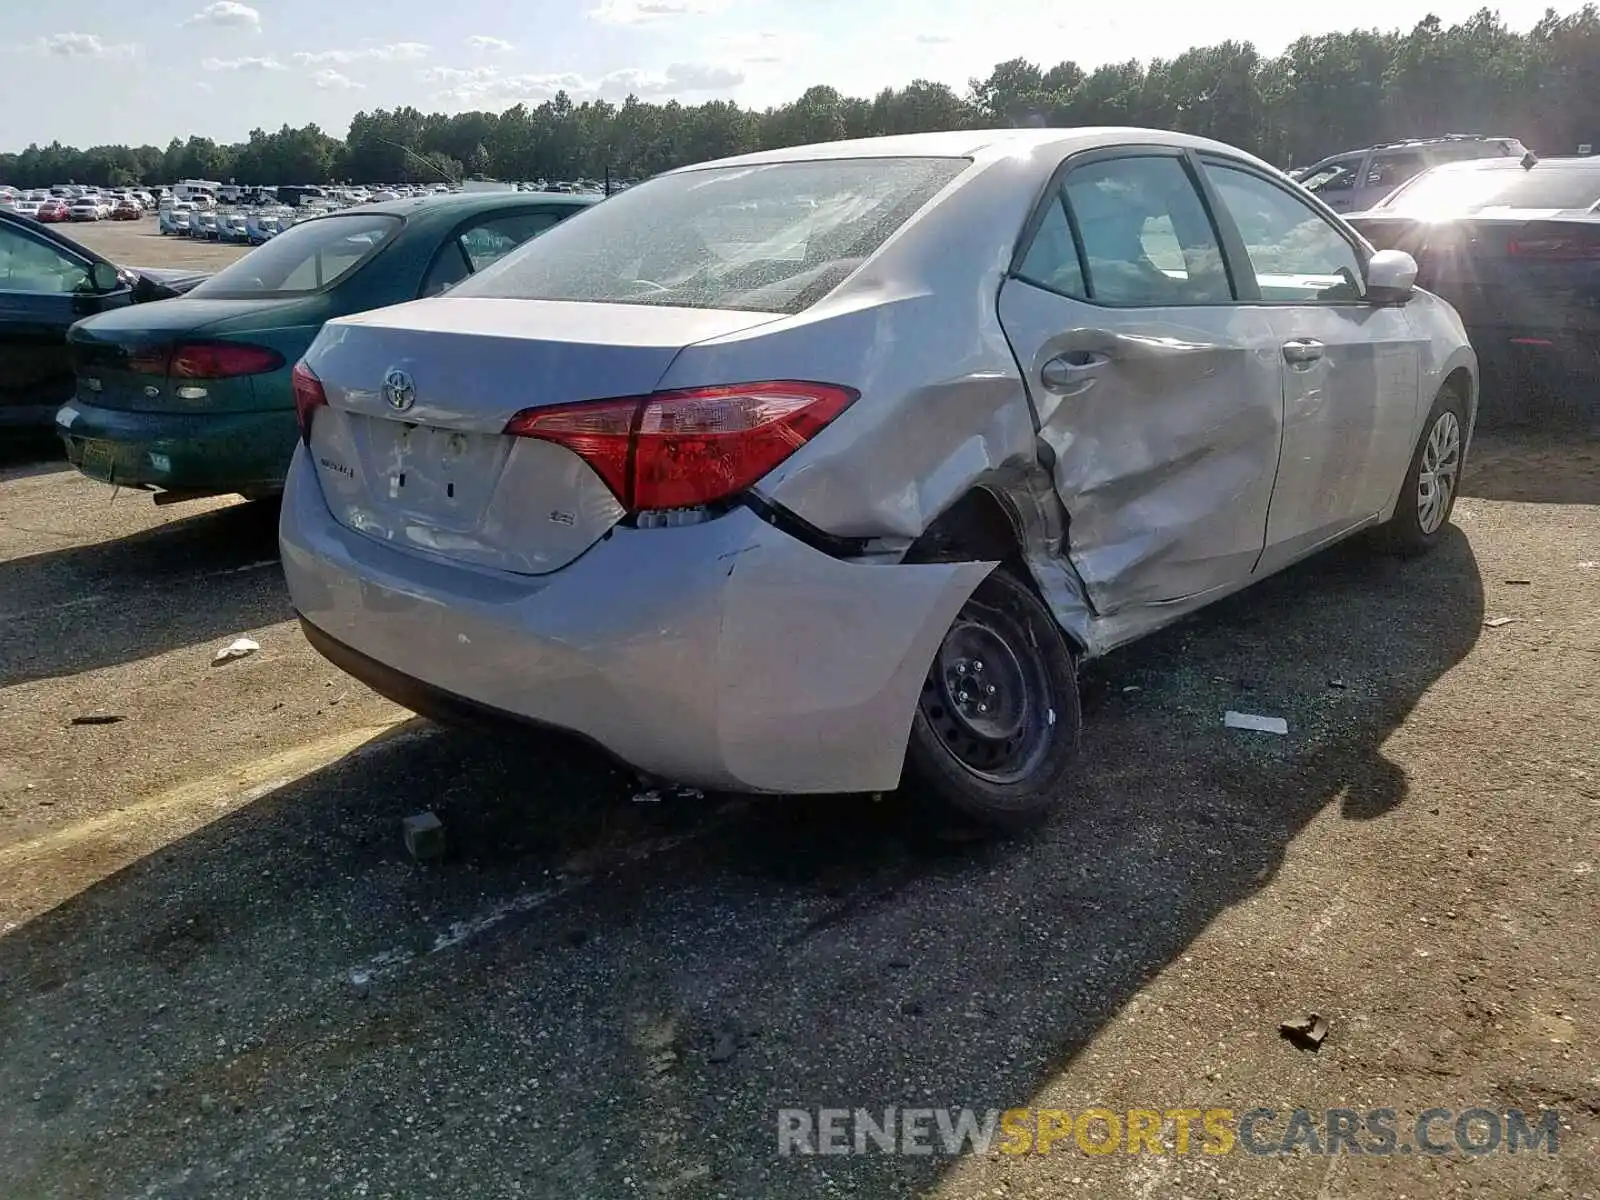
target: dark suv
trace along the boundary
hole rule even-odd
[[[1291,176],[1336,212],[1360,212],[1371,207],[1396,188],[1429,167],[1469,159],[1525,156],[1527,149],[1517,138],[1469,134],[1455,134],[1432,138],[1389,143],[1335,155],[1291,172]]]

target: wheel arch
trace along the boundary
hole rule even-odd
[[[1052,481],[1040,466],[997,472],[976,481],[951,504],[939,513],[910,544],[903,560],[908,563],[983,561],[998,563],[1037,593],[1052,613],[1079,659],[1090,654],[1095,643],[1091,629],[1093,611],[1085,588],[1067,557],[1067,518]]]

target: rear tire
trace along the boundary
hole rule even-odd
[[[988,832],[1015,833],[1041,822],[1063,799],[1077,755],[1081,716],[1075,664],[1071,648],[1050,611],[1030,588],[1001,568],[984,580],[956,617],[939,648],[922,689],[907,748],[905,779],[907,791],[943,821]]]
[[[1429,413],[1405,477],[1394,514],[1377,532],[1379,544],[1385,551],[1404,557],[1415,557],[1434,548],[1449,523],[1458,491],[1466,450],[1465,403],[1452,387],[1440,391]]]

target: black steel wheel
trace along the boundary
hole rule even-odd
[[[1001,569],[984,581],[954,619],[936,654],[923,686],[907,750],[906,781],[919,797],[968,822],[999,831],[1015,831],[1039,821],[1066,798],[1067,780],[1075,761],[1081,720],[1074,659],[1070,646],[1049,610],[1027,585]]]

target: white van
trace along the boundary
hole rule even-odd
[[[213,181],[191,179],[181,181],[173,186],[172,193],[176,199],[193,203],[203,198],[208,206],[214,205],[223,185]]]

